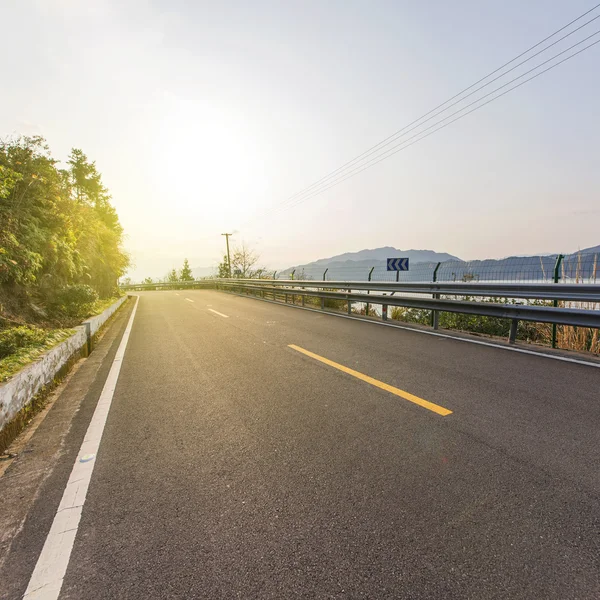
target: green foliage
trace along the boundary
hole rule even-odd
[[[19,349],[27,346],[43,344],[46,339],[46,332],[42,329],[36,327],[24,326],[19,326],[0,331],[0,360],[15,352]]]
[[[150,277],[146,277],[143,281],[142,283],[145,284],[150,284],[154,283],[153,279]]]
[[[444,329],[450,329],[498,337],[508,337],[510,330],[511,320],[502,318],[458,313],[443,312],[439,311],[439,326]],[[431,319],[432,311],[424,309],[400,307],[392,307],[390,313],[391,319],[424,325],[431,325]],[[518,338],[533,342],[542,341],[539,324],[521,321],[518,330]],[[501,304],[518,304],[517,300],[502,298],[478,298],[467,296],[461,299],[472,302],[485,302]],[[533,301],[532,304],[543,304],[543,301]]]
[[[170,283],[176,283],[179,281],[179,277],[175,268],[174,268],[168,273],[167,280]]]
[[[31,326],[19,326],[0,331],[0,382],[5,381],[25,366],[35,360],[44,352],[48,350],[72,334],[74,330],[46,330]]]
[[[67,170],[61,170],[51,155],[44,139],[40,137],[24,137],[14,140],[0,142],[0,269],[0,283],[45,292],[67,285],[84,283],[90,285],[103,297],[110,296],[117,287],[117,281],[129,264],[129,258],[122,248],[123,232],[108,193],[95,166],[80,150],[74,149],[69,157]]]
[[[187,258],[185,258],[184,261],[183,266],[180,272],[179,280],[183,282],[184,281],[188,282],[191,281],[195,281]]]
[[[229,276],[229,268],[228,264],[227,255],[224,255],[223,260],[218,266],[217,277],[220,278],[228,278]]]
[[[54,292],[49,302],[50,309],[58,316],[62,316],[74,318],[84,318],[94,312],[94,308],[99,298],[98,293],[90,286],[83,284],[75,284],[73,285],[65,286]]]

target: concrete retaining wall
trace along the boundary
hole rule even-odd
[[[5,429],[17,416],[45,387],[53,383],[57,376],[70,360],[90,348],[92,338],[122,304],[128,299],[125,295],[100,314],[87,320],[80,326],[76,327],[76,333],[46,352],[37,360],[17,373],[6,382],[0,384],[0,440],[5,437]]]

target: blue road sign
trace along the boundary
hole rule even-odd
[[[409,271],[409,258],[407,257],[405,258],[387,258],[387,271]]]

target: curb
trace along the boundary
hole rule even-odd
[[[130,296],[123,296],[100,314],[85,321],[80,326],[74,327],[77,332],[45,353],[38,359],[18,372],[7,381],[0,384],[0,455],[5,450],[22,429],[27,420],[56,382],[64,377],[76,360],[89,355],[100,330]]]

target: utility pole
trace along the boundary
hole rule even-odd
[[[230,257],[229,240],[229,236],[230,236],[234,235],[231,233],[222,233],[221,235],[225,236],[226,238],[227,253],[228,269],[228,277],[231,278],[231,264]]]

